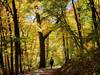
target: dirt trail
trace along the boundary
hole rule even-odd
[[[41,69],[40,69],[28,72],[27,74],[22,74],[25,75],[60,75],[60,71],[59,68],[55,68],[51,69],[49,68],[47,69],[43,68]]]

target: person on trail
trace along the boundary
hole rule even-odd
[[[54,61],[52,57],[51,57],[50,62],[51,70],[54,62]]]

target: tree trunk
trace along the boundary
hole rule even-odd
[[[39,32],[39,36],[40,46],[40,63],[39,68],[45,68],[45,38],[43,37],[43,33]]]
[[[94,26],[94,28],[96,36],[96,40],[98,48],[100,49],[100,47],[99,37],[98,30],[98,25],[96,21],[96,10],[94,6],[94,1],[93,0],[89,0],[91,7],[92,14],[92,18]]]
[[[13,75],[13,66],[14,68],[13,63],[13,46],[12,33],[10,21],[10,16],[9,15],[11,14],[7,13],[8,20],[8,24],[10,33],[10,42],[11,54],[11,58],[10,56],[11,64],[10,62],[11,67],[10,74]],[[6,12],[9,12],[8,7],[8,0],[6,0]]]
[[[22,52],[20,48],[20,54],[19,52],[20,58],[19,56],[20,63],[19,61],[20,65],[20,67],[19,65],[20,69],[20,73],[22,73],[22,53],[21,55]]]
[[[68,43],[69,38],[67,38],[68,33],[64,34],[66,35],[65,41],[66,45],[65,43],[66,51],[67,56],[66,56],[68,60],[69,58],[69,54]]]
[[[62,38],[63,44],[62,44],[65,57],[65,64],[67,61],[67,55],[66,51],[65,40],[64,33],[62,31]]]
[[[11,54],[10,61],[11,59],[11,65],[10,63],[11,67],[11,75],[13,75],[14,70],[13,66],[14,68],[13,64],[14,60],[13,62],[13,45],[12,34],[11,27],[9,19],[9,13],[8,16],[8,22],[10,34],[10,42]]]
[[[13,75],[14,70],[13,66],[14,68],[13,63],[13,43],[11,33],[10,31],[10,41],[11,53],[11,58],[10,56],[11,60],[10,58],[11,62],[11,75]]]
[[[2,69],[3,75],[6,75],[7,74],[4,68],[3,56],[2,51],[2,35],[0,35],[1,39],[1,43],[0,50],[0,66]]]
[[[44,65],[46,65],[45,52],[45,40],[49,35],[52,31],[51,29],[44,37],[43,32],[38,32],[39,36],[40,48],[40,61],[39,68],[45,68],[46,66]],[[36,12],[35,15],[36,13],[37,24],[38,22],[38,26],[41,30],[41,23],[40,14]]]
[[[79,37],[81,49],[80,48],[81,52],[80,50],[81,56],[83,53],[83,47],[82,34],[81,29],[81,25],[79,21],[77,13],[75,8],[74,1],[75,0],[72,0],[73,7],[74,11],[75,18],[77,25],[77,26]]]
[[[18,24],[17,10],[15,6],[15,0],[12,0],[12,7],[13,7],[14,16],[13,14],[14,28],[15,28],[14,34],[15,33],[15,38],[17,39],[15,40],[15,75],[17,75],[19,71],[19,66],[18,64],[19,62],[18,60],[20,55],[21,56],[21,48],[20,48],[20,33],[19,33],[19,25]],[[20,72],[22,69],[21,69],[21,63],[20,63]],[[21,62],[21,59],[20,59],[20,62]],[[21,57],[20,57],[21,58]]]
[[[48,56],[49,50],[49,35],[46,40],[46,60],[48,60]]]
[[[6,62],[7,67],[5,68],[8,70],[7,73],[9,70],[9,75],[10,75],[10,68],[9,59],[7,47],[7,30],[5,26],[5,31],[3,28],[2,30],[4,41],[4,48],[6,52],[5,54],[5,58],[7,63]]]
[[[3,46],[2,41],[2,19],[1,15],[2,7],[2,0],[0,0],[0,41],[1,39],[0,44],[0,66],[2,69],[3,75],[7,75],[7,73],[4,68],[3,56],[2,51],[2,44]]]

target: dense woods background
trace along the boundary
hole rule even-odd
[[[61,74],[59,75],[99,75],[100,73],[100,0],[0,0],[0,75],[18,75],[18,73],[22,73],[27,70],[31,70],[45,68],[50,66],[49,63],[50,58],[53,57],[54,61],[54,66],[61,66],[60,70]]]

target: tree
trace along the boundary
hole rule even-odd
[[[15,0],[12,0],[13,13],[13,17],[15,32],[14,30],[15,36],[15,69],[16,75],[18,74],[19,70],[19,65],[18,64],[20,59],[20,71],[22,72],[21,59],[21,52],[20,43],[20,39],[19,26],[18,22],[17,11],[15,3]]]
[[[0,47],[0,65],[2,68],[3,70],[4,66],[3,61],[2,48],[2,35],[0,35],[0,44],[1,42]],[[2,6],[2,2],[0,0],[0,34],[2,34],[2,23],[1,12]]]
[[[2,35],[2,16],[1,18],[2,14],[1,16],[2,12],[1,13],[2,9],[2,0],[0,0],[0,40],[1,38],[0,45],[0,67],[2,68],[3,74],[4,75],[6,75],[7,74],[4,68],[3,56],[2,51],[3,53],[2,46],[3,46],[2,39],[3,38]]]
[[[40,63],[39,68],[45,68],[46,66],[45,53],[45,40],[49,35],[51,32],[50,30],[49,32],[44,35],[43,34],[42,32],[37,32],[39,33],[39,37],[40,47]],[[37,23],[38,23],[40,28],[41,28],[40,24],[41,26],[41,21],[39,13],[36,13],[36,15]]]
[[[75,8],[74,1],[75,0],[72,0],[73,7],[74,11],[75,18],[77,25],[77,26],[79,37],[81,47],[80,51],[81,50],[80,52],[82,56],[83,53],[83,45],[82,34],[81,29],[81,25],[79,21],[77,13]]]
[[[9,28],[10,36],[10,42],[11,54],[11,67],[10,74],[13,75],[14,70],[13,66],[14,67],[13,61],[14,63],[13,56],[13,44],[12,31],[10,21],[10,16],[9,7],[8,0],[6,0],[5,5],[6,10],[7,14],[7,19]]]
[[[93,0],[89,0],[90,5],[92,13],[92,17],[94,28],[96,36],[96,38],[95,36],[98,48],[100,48],[99,36],[98,29],[98,25],[96,19],[96,15],[97,13],[94,5],[94,1]]]
[[[62,36],[63,46],[62,44],[65,56],[65,63],[69,60],[69,56],[68,43],[67,35],[66,31],[64,35],[64,31],[62,29]],[[66,37],[65,38],[65,36],[66,36]],[[66,40],[67,40],[67,41],[66,42]]]

